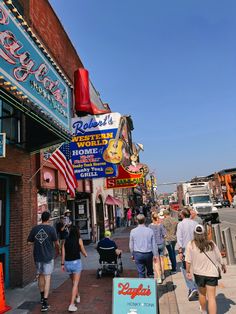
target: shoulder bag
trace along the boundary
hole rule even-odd
[[[208,255],[204,252],[203,252],[207,257],[213,264],[216,268],[218,272],[218,279],[217,277],[218,280],[222,278],[221,274],[221,270],[219,266],[216,265]]]

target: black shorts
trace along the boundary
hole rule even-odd
[[[217,286],[218,284],[218,278],[216,277],[205,276],[199,275],[194,274],[195,281],[198,287],[205,287],[206,285],[211,286]]]

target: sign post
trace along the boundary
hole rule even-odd
[[[113,307],[112,314],[159,314],[158,300],[157,295],[156,287],[156,283],[154,279],[124,278],[113,278]]]
[[[6,134],[4,133],[0,133],[0,158],[3,157],[5,157],[6,153]]]

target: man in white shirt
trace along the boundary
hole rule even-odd
[[[178,223],[177,230],[177,242],[179,249],[178,248],[179,256],[179,257],[182,262],[182,268],[181,268],[186,284],[187,287],[189,291],[188,294],[188,300],[191,301],[195,300],[198,296],[198,292],[197,287],[194,281],[187,278],[186,274],[185,255],[184,257],[185,250],[189,241],[192,241],[194,237],[194,232],[195,228],[198,223],[190,218],[190,212],[188,209],[184,209],[181,211],[181,215],[182,221]]]

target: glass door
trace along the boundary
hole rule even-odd
[[[9,206],[9,184],[8,179],[0,176],[0,261],[3,265],[5,284],[6,288],[9,284]]]
[[[76,200],[75,202],[75,206],[74,219],[75,225],[79,226],[80,230],[81,238],[85,240],[91,240],[91,231],[90,224],[89,205],[89,200],[87,199],[83,199],[79,200]]]

